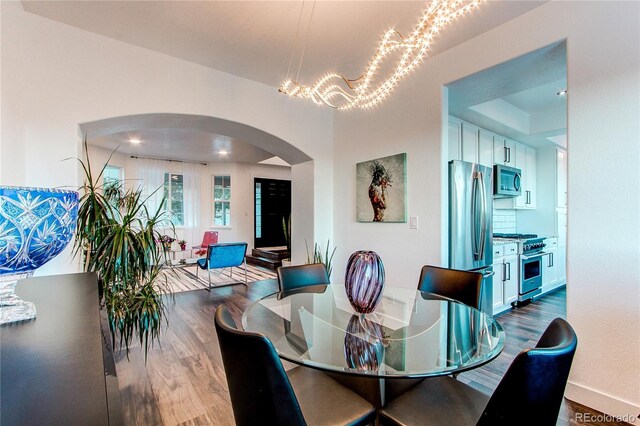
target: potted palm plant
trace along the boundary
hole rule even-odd
[[[96,175],[91,168],[85,139],[85,161],[79,160],[84,173],[84,182],[80,189],[81,194],[73,253],[82,255],[83,270],[97,273],[103,305],[106,311],[113,345],[119,335],[120,348],[125,348],[128,354],[133,338],[137,337],[146,355],[151,344],[158,338],[161,324],[165,316],[165,305],[161,292],[166,292],[166,283],[160,279],[160,269],[166,256],[159,241],[160,235],[157,229],[165,225],[161,202],[156,211],[150,212],[140,190],[133,189],[125,190],[120,183],[106,186],[100,184],[104,168]]]

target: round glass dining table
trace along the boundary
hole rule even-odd
[[[342,375],[389,379],[394,378],[419,378],[452,374],[479,367],[498,356],[505,344],[505,334],[501,326],[490,316],[474,308],[455,301],[415,290],[386,286],[379,304],[372,314],[357,314],[351,306],[342,285],[332,285],[307,287],[293,292],[271,294],[251,304],[243,314],[242,325],[246,331],[261,333],[270,339],[281,358],[302,365]]]

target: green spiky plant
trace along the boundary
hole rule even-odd
[[[100,184],[106,164],[96,176],[92,170],[85,139],[85,160],[78,159],[84,173],[84,182],[80,189],[81,194],[73,253],[82,255],[84,271],[97,273],[100,292],[107,314],[113,345],[119,335],[120,349],[125,348],[128,357],[130,345],[136,336],[144,351],[146,360],[149,349],[158,338],[161,324],[165,316],[165,304],[161,293],[166,291],[166,276],[163,284],[160,269],[166,255],[158,242],[160,234],[158,230],[165,215],[161,206],[155,211],[150,213],[140,190],[129,189],[125,191],[120,184],[109,184],[105,186]]]
[[[323,254],[322,248],[316,243],[314,243],[313,253],[311,255],[309,252],[309,247],[305,238],[305,245],[307,253],[307,264],[318,263],[324,264],[330,279],[332,271],[332,261],[337,247],[334,247],[329,255],[330,240],[327,241],[326,247]]]
[[[287,249],[287,250],[290,254],[291,250],[291,215],[289,215],[288,220],[283,216],[282,221],[283,232]]]

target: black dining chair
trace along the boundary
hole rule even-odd
[[[235,420],[238,426],[251,426],[260,424],[271,425],[362,425],[375,422],[376,411],[373,406],[362,398],[319,371],[304,367],[297,367],[286,373],[270,340],[263,335],[238,330],[228,310],[220,305],[215,314],[215,327],[219,342]]]
[[[279,267],[277,270],[279,290],[282,291],[287,291],[303,287],[330,283],[328,274],[325,265],[321,263],[316,263],[314,264],[309,264],[284,267]]]
[[[556,424],[567,380],[577,345],[577,336],[569,323],[557,317],[547,328],[534,348],[524,350],[517,355],[491,396],[486,395],[459,381],[447,377],[428,379],[392,402],[380,412],[380,424],[385,425],[470,425],[493,426],[523,424],[552,425]]]
[[[480,306],[481,288],[483,277],[481,273],[457,270],[427,265],[424,265],[421,271],[418,286],[418,290],[435,294],[459,301],[478,310]]]

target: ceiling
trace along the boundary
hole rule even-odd
[[[567,95],[558,95],[559,91],[567,89],[566,46],[565,42],[559,42],[480,72],[448,85],[449,93],[449,113],[455,116],[506,137],[537,147],[542,147],[554,144],[566,147],[566,123]]]
[[[154,158],[161,158],[185,161],[197,161],[202,163],[231,162],[257,163],[272,158],[273,154],[261,149],[229,137],[198,130],[188,129],[164,128],[160,129],[152,129],[136,130],[129,132],[114,133],[95,138],[91,138],[88,142],[92,145],[111,151],[118,149],[119,153],[135,156]],[[131,140],[140,141],[132,144]]]
[[[330,70],[349,77],[361,76],[383,33],[392,26],[404,35],[411,31],[425,7],[424,1],[149,1],[21,1],[25,11],[128,43],[276,87],[288,76],[309,84]],[[206,134],[182,128],[178,130],[163,128],[141,130],[139,137],[147,142],[132,150],[141,150],[147,156],[201,161],[203,145],[211,147],[206,161],[225,161],[215,155],[218,144],[239,145],[226,161],[236,159],[235,153],[246,156],[244,161],[257,160],[269,154],[247,141],[210,131]],[[510,1],[488,1],[468,15],[457,20],[451,31],[442,31],[432,46],[431,57],[542,5],[545,1],[514,0]],[[115,131],[91,143],[114,146],[131,135]],[[522,106],[530,101],[518,96],[517,92],[501,93],[505,96],[515,96],[509,101]],[[171,141],[178,139],[185,146],[201,147],[193,150],[182,148],[177,151]],[[545,108],[538,103],[530,108]],[[301,28],[296,35],[299,20]],[[304,52],[304,61],[299,61]]]
[[[118,152],[129,155],[204,163],[217,162],[231,162],[260,163],[289,166],[309,161],[311,158],[301,151],[280,138],[248,125],[219,118],[185,114],[153,113],[110,118],[80,124],[80,131],[86,137],[89,144],[111,151],[118,149]]]

